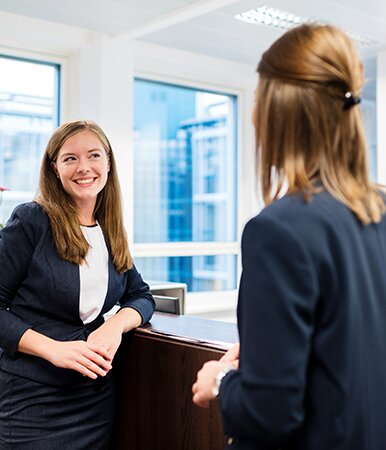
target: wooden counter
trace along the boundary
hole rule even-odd
[[[224,448],[224,439],[219,408],[215,401],[208,410],[198,408],[192,402],[191,388],[197,372],[204,362],[211,359],[219,359],[228,346],[238,341],[236,325],[232,324],[195,318],[187,316],[178,316],[156,313],[150,323],[124,338],[115,363],[118,397],[115,439],[115,450],[219,450]]]

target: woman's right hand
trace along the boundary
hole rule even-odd
[[[71,341],[67,342],[53,341],[50,344],[48,349],[47,360],[57,367],[69,369],[77,371],[83,375],[95,380],[99,376],[105,376],[112,367],[110,360],[107,359],[109,355],[104,355],[90,349],[85,341]]]
[[[112,367],[111,362],[111,358],[104,349],[90,349],[86,341],[56,341],[46,336],[31,329],[27,329],[22,336],[18,345],[18,351],[43,358],[57,367],[74,370],[92,379],[96,379],[99,376],[105,376]]]

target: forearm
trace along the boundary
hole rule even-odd
[[[142,321],[141,315],[134,309],[129,307],[126,307],[119,310],[115,315],[108,319],[108,323],[118,330],[123,334],[141,325]]]
[[[35,356],[37,356],[50,361],[49,353],[50,355],[50,350],[55,342],[54,340],[46,336],[31,329],[28,329],[22,336],[19,342],[17,350],[20,352]]]

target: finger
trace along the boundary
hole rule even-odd
[[[83,353],[82,356],[87,359],[91,361],[100,367],[104,370],[108,371],[112,369],[111,361],[106,359],[98,353],[96,351],[92,350],[88,347],[86,352]]]
[[[93,372],[95,374],[101,376],[105,376],[107,373],[109,371],[101,367],[97,364],[91,360],[85,357],[84,357],[78,362],[82,365],[89,371]]]
[[[86,367],[78,363],[75,363],[73,369],[73,370],[77,371],[83,375],[84,376],[90,378],[94,380],[98,378],[98,376],[93,372]]]
[[[224,362],[231,362],[235,359],[235,355],[233,354],[226,354],[228,353],[225,354],[221,357],[219,361]]]
[[[202,408],[208,408],[209,406],[209,402],[205,400],[200,399],[200,395],[199,394],[195,394],[193,397],[193,403],[194,403],[198,406]]]
[[[112,357],[111,350],[109,350],[106,346],[102,346],[92,342],[89,342],[87,341],[88,348],[102,357],[107,361],[111,362],[113,358]]]
[[[107,360],[103,357],[95,353],[93,354],[98,356],[95,357],[97,358],[92,358],[92,361],[100,367],[106,371],[108,371],[112,369],[112,367],[111,362]]]
[[[109,351],[106,347],[102,347],[96,344],[91,343],[87,343],[89,350],[91,350],[94,355],[98,355],[98,357],[103,359],[103,361],[108,363],[110,364],[113,359],[110,352]]]

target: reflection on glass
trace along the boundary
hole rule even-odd
[[[10,189],[4,196],[4,200],[0,214],[0,222],[6,219],[16,204],[31,200],[36,192],[41,158],[50,135],[58,123],[58,91],[59,67],[55,65],[35,62],[0,56],[0,184]]]
[[[151,242],[202,241],[227,242],[236,240],[236,100],[233,96],[217,94],[168,84],[136,79],[134,94],[134,191],[134,238],[137,243]]]
[[[182,257],[156,257],[136,258],[135,263],[137,268],[144,278],[149,280],[181,282],[186,283],[190,292],[231,290],[236,289],[236,269],[237,259],[236,255],[206,255],[202,256]]]

